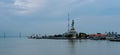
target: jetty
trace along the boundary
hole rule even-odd
[[[27,38],[32,39],[80,39],[80,38],[79,34],[85,37],[84,38],[87,36],[83,33],[81,33],[77,34],[79,33],[75,30],[74,25],[74,20],[72,20],[71,27],[69,30],[69,23],[68,26],[68,31],[62,34],[54,35],[44,36],[32,35]],[[69,21],[68,20],[68,22],[69,22]],[[83,37],[82,36],[82,38],[83,38]]]
[[[77,32],[74,26],[74,22],[75,23],[73,19],[70,26],[70,22],[69,24],[70,20],[69,22],[70,18],[69,20],[69,13],[68,15],[68,28],[67,32],[66,32],[62,34],[49,35],[47,36],[48,35],[43,36],[36,34],[28,36],[29,39],[85,39],[98,40],[105,40],[116,41],[120,41],[120,34],[117,34],[117,32],[113,33],[115,32],[102,33],[92,34],[88,34],[81,32]]]

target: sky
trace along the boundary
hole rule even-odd
[[[89,33],[93,33],[102,32],[102,33],[111,31],[120,32],[120,0],[0,0],[0,34],[4,32],[9,33],[16,33],[20,32],[26,34],[30,34],[34,33],[38,34],[61,34],[67,31],[67,24],[68,12],[70,15],[70,20],[74,19],[75,21],[75,27],[76,31],[81,32]]]

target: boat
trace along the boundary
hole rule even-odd
[[[120,41],[120,37],[112,37],[107,40],[111,41]]]
[[[111,39],[113,40],[109,40],[112,41],[120,41],[120,39]]]
[[[36,33],[36,35],[34,34],[26,37],[28,37],[28,39],[42,39],[41,35],[37,35]]]
[[[117,34],[117,32],[109,32],[108,34],[107,32],[107,36],[106,39],[110,41],[120,41],[120,34]]]

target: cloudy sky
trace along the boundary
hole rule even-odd
[[[71,21],[73,18],[75,21],[75,27],[78,32],[94,33],[99,32],[111,31],[115,31],[120,32],[120,0],[0,0],[0,32],[15,33],[19,32],[26,33],[33,33],[50,34],[54,34],[63,33],[67,31],[67,18],[68,12],[70,13],[70,17]]]

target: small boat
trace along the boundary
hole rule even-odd
[[[111,39],[113,40],[109,40],[112,41],[120,41],[120,39]]]
[[[41,36],[36,34],[36,35],[27,36],[29,40],[30,39],[42,39],[42,37]]]
[[[112,41],[120,41],[120,37],[109,37],[111,38],[107,38],[107,40]]]

